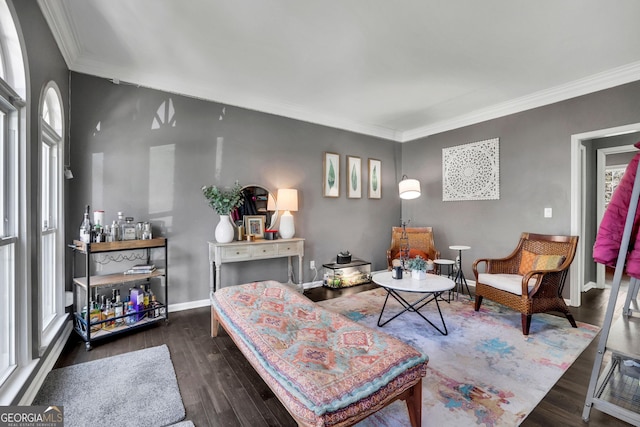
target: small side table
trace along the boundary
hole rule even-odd
[[[471,246],[459,245],[453,245],[448,248],[452,250],[456,250],[459,252],[458,256],[458,260],[459,264],[454,281],[456,285],[455,287],[456,291],[456,296],[460,293],[465,291],[463,285],[466,286],[468,293],[471,299],[471,294],[465,277],[463,272],[462,263],[462,251],[471,249]]]
[[[443,271],[444,266],[447,266],[447,276],[448,278],[452,278],[453,274],[453,266],[455,262],[453,260],[443,259],[435,259],[434,262],[438,267],[438,271],[441,276]]]

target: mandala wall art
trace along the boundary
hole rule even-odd
[[[493,200],[499,199],[499,138],[486,140],[447,148],[443,148],[442,160],[443,170],[443,201]]]

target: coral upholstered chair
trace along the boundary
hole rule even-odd
[[[562,292],[569,267],[574,257],[578,240],[577,236],[544,235],[529,233],[522,233],[518,246],[508,257],[499,259],[479,259],[474,262],[473,267],[476,283],[475,311],[479,310],[484,297],[509,307],[521,313],[522,329],[524,335],[529,335],[532,314],[553,311],[561,312],[565,315],[573,327],[577,327],[574,319],[563,299]],[[484,264],[484,272],[477,271]]]
[[[419,255],[424,259],[434,260],[439,258],[440,253],[435,247],[432,227],[406,227],[406,231],[408,239],[409,249],[408,258],[414,258]],[[392,235],[391,244],[387,252],[388,269],[392,268],[394,260],[398,260],[400,257],[401,242],[403,227],[392,227]]]

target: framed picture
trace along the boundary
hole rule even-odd
[[[339,197],[340,169],[340,159],[339,155],[335,153],[325,152],[323,160],[323,197]]]
[[[265,215],[244,215],[245,229],[245,233],[253,235],[257,238],[264,238],[265,222]]]
[[[352,156],[347,156],[347,198],[361,198],[362,194],[361,185],[362,181],[361,172],[361,158]]]
[[[368,158],[368,174],[369,182],[368,193],[368,197],[372,199],[381,199],[381,190],[382,186],[381,173],[381,161],[376,159]]]

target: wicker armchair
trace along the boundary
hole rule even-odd
[[[562,292],[569,267],[574,257],[578,240],[578,236],[563,236],[522,233],[518,246],[508,257],[499,259],[479,259],[474,262],[473,267],[476,283],[475,311],[479,310],[484,297],[509,307],[521,313],[522,330],[524,335],[529,335],[532,314],[553,311],[561,312],[565,315],[573,327],[577,327],[574,319],[563,299]],[[484,273],[478,271],[480,264],[484,264]]]
[[[432,227],[407,227],[406,231],[408,239],[409,249],[408,258],[413,258],[419,254],[422,258],[434,260],[440,257],[440,252],[435,248]],[[393,261],[400,258],[401,240],[403,227],[392,227],[392,232],[391,245],[387,252],[388,269],[391,269]]]

